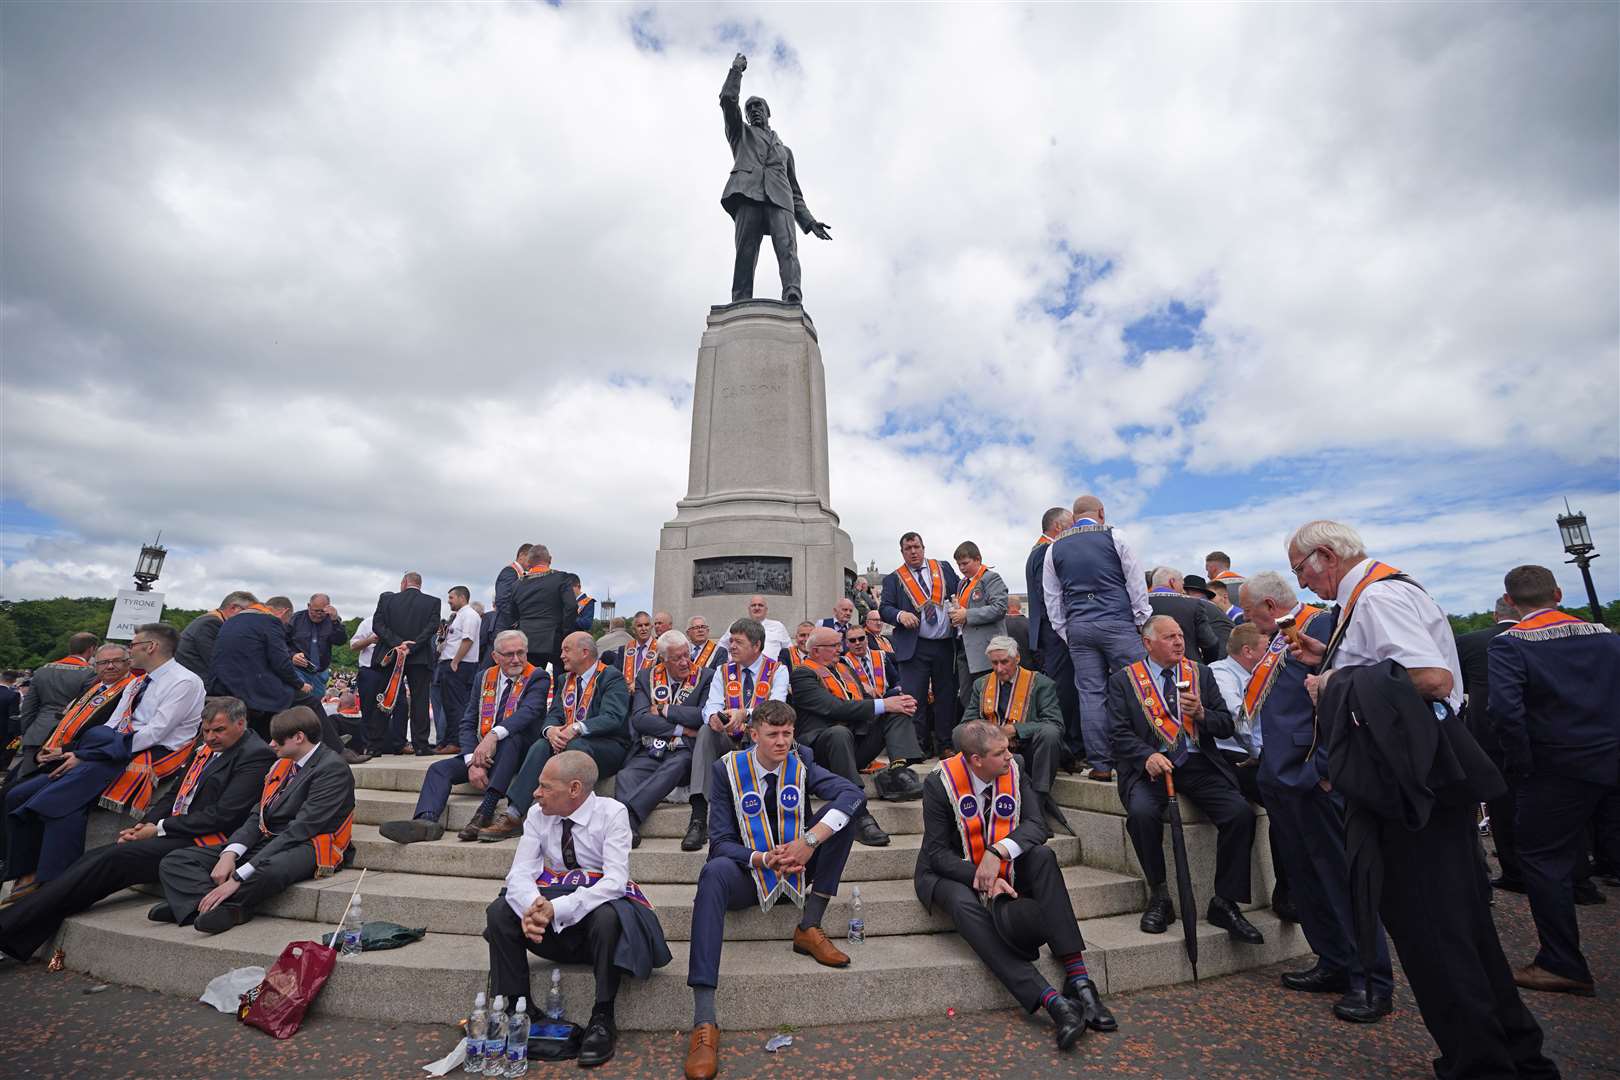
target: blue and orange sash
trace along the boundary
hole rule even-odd
[[[497,689],[501,672],[498,664],[487,669],[484,675],[479,708],[479,725],[478,732],[481,739],[489,734],[497,720],[495,714],[498,703]],[[505,708],[500,718],[503,723],[511,718],[520,703],[524,691],[536,669],[535,665],[526,663],[520,676],[513,680],[507,696]]]
[[[1503,633],[1531,642],[1558,639],[1567,637],[1611,633],[1607,627],[1550,608],[1532,612]]]
[[[584,722],[601,673],[607,669],[607,664],[598,661],[587,683],[583,696],[576,700],[575,686],[577,675],[566,675],[563,681],[562,699],[566,723]]]
[[[622,672],[628,685],[633,686],[636,678],[640,671],[653,665],[657,656],[657,650],[654,642],[650,640],[646,643],[639,664],[637,660],[636,647],[638,643],[633,640],[622,648],[621,659]]]
[[[766,820],[761,773],[751,750],[730,752],[725,759],[725,769],[730,779],[739,829],[744,843],[753,851],[764,853],[778,845],[790,843],[799,838],[803,827],[805,768],[797,753],[789,752],[783,765],[781,785],[777,795],[777,819],[774,825]],[[802,909],[805,901],[806,874],[803,870],[784,876],[762,865],[751,870],[762,910],[768,910],[780,894],[785,896]]]
[[[535,882],[541,889],[554,888],[567,888],[571,890],[589,887],[598,882],[605,875],[600,870],[581,868],[571,869],[558,869],[543,867]],[[638,885],[632,880],[626,879],[624,897],[652,911],[653,906]]]
[[[1193,726],[1190,721],[1184,724],[1171,713],[1148,669],[1147,662],[1143,660],[1129,665],[1126,670],[1130,673],[1130,681],[1138,701],[1150,725],[1163,742],[1165,748],[1173,747],[1184,731],[1191,740],[1194,736]],[[1196,693],[1197,677],[1195,665],[1184,658],[1178,666],[1177,681],[1191,683]]]
[[[744,702],[742,688],[743,666],[734,661],[728,662],[724,667],[725,683],[725,707],[729,709],[742,708],[750,712],[769,699],[772,681],[781,661],[768,657],[763,660],[760,672],[748,700]]]
[[[654,666],[649,674],[649,687],[650,697],[654,705],[666,707],[665,719],[668,706],[685,704],[687,698],[696,687],[704,669],[695,663],[691,664],[687,678],[673,685],[666,665],[661,661]],[[656,736],[642,735],[641,741],[645,749],[654,757],[660,757],[667,749],[685,746],[686,740],[677,727],[677,733],[671,736]]]
[[[1289,635],[1279,630],[1273,637],[1264,656],[1251,675],[1245,689],[1242,707],[1242,719],[1251,720],[1257,716],[1265,700],[1274,687],[1278,676],[1286,665],[1289,645]],[[1300,603],[1293,613],[1296,626],[1301,633],[1316,616],[1322,613],[1324,609]]]
[[[938,768],[959,830],[967,859],[976,866],[990,847],[1010,836],[1019,823],[1021,811],[1017,760],[1012,760],[1008,771],[995,781],[993,804],[989,807],[980,807],[974,779],[967,766],[965,754],[959,753],[941,760]],[[1012,862],[1003,858],[998,874],[1011,884],[1013,875]]]

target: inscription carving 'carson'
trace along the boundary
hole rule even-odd
[[[722,388],[721,394],[722,398],[729,399],[744,397],[756,397],[773,396],[781,394],[783,390],[783,384],[774,382],[767,383],[761,382],[728,385]]]

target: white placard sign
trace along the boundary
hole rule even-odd
[[[164,594],[155,592],[145,592],[130,590],[119,590],[106,636],[108,640],[130,640],[139,626],[160,620],[164,606]]]

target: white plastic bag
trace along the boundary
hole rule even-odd
[[[215,978],[209,982],[199,1000],[223,1013],[235,1014],[240,1006],[241,995],[262,983],[266,975],[266,968],[250,966],[232,970]]]
[[[434,1076],[443,1076],[459,1068],[464,1064],[466,1057],[466,1038],[462,1038],[448,1055],[428,1065],[423,1066],[424,1071]]]

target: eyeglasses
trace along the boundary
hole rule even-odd
[[[102,660],[96,660],[94,663],[95,666],[114,666],[128,663],[128,658],[124,657]]]
[[[1301,570],[1314,556],[1319,549],[1313,548],[1303,556],[1299,563],[1291,565],[1291,570],[1297,577],[1301,574]]]
[[[522,658],[526,658],[526,652],[520,651],[494,651],[492,655],[497,659],[510,660],[514,660]]]
[[[152,640],[133,640],[128,647],[132,651],[138,647],[147,646],[155,644]]]
[[[859,635],[846,638],[846,643],[851,646],[856,645],[864,645],[868,643],[868,638],[864,635]]]

